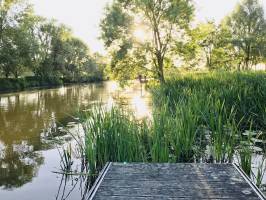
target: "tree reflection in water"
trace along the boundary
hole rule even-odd
[[[75,86],[56,89],[41,90],[0,95],[0,190],[12,190],[32,181],[33,177],[36,177],[40,166],[44,161],[41,151],[53,148],[57,145],[65,143],[69,138],[61,127],[65,125],[70,121],[74,121],[66,114],[74,114],[77,108],[87,107],[91,101],[95,101],[101,99],[101,95],[106,95],[105,86],[98,84],[93,84],[85,86]]]
[[[80,194],[78,195],[80,195],[79,199],[82,200],[88,199],[88,195],[92,180],[91,181],[90,176],[84,175],[72,175],[62,174],[61,177],[60,185],[59,186],[56,198],[56,200],[67,200],[75,189],[79,190]]]
[[[50,89],[4,94],[0,95],[0,198],[7,200],[19,199],[26,200],[34,198],[43,200],[54,199],[83,199],[86,197],[91,181],[86,175],[53,174],[52,171],[58,169],[60,165],[60,158],[56,149],[57,147],[62,151],[61,147],[73,141],[64,127],[71,129],[75,129],[78,122],[69,115],[75,115],[77,110],[89,110],[92,106],[101,102],[110,106],[114,104],[119,104],[122,100],[125,107],[129,107],[138,112],[138,110],[143,111],[144,104],[140,102],[150,99],[146,96],[135,98],[140,95],[139,84],[131,89],[126,89],[120,90],[115,82],[106,82],[101,84],[94,84],[64,87],[55,89]],[[74,173],[86,172],[81,168],[74,168]],[[141,118],[144,113],[137,113]],[[77,155],[75,159],[81,159]],[[38,195],[41,190],[42,196]],[[140,106],[140,110],[135,108]],[[72,168],[76,167],[73,164]]]
[[[21,144],[5,146],[4,156],[0,160],[0,186],[1,186],[5,189],[11,189],[14,187],[19,187],[26,183],[31,181],[32,179],[36,174],[38,170],[38,168],[43,162],[43,158],[40,153],[34,152],[32,146],[29,146],[26,142],[22,142]]]

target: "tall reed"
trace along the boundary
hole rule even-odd
[[[85,155],[90,167],[92,173],[97,172],[108,161],[131,162],[213,162],[224,163],[232,162],[237,154],[240,158],[240,164],[247,174],[251,174],[251,158],[250,147],[244,146],[252,139],[241,135],[252,126],[252,130],[259,130],[265,133],[266,129],[266,73],[223,73],[212,73],[196,75],[191,74],[168,80],[165,85],[151,87],[153,99],[153,112],[152,119],[147,120],[137,120],[133,114],[117,107],[107,110],[100,106],[94,108],[85,114],[84,127],[86,135]]]
[[[86,137],[85,141],[86,147],[85,154],[91,170],[91,173],[95,173],[104,166],[106,162],[110,161],[119,162],[143,162],[147,161],[145,145],[143,138],[145,138],[145,130],[141,127],[146,124],[139,125],[132,115],[120,109],[114,107],[109,112],[102,107],[95,107],[91,112],[87,112],[86,116],[87,120],[83,123],[84,129],[86,132]]]

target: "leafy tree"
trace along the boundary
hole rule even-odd
[[[207,22],[209,23],[204,23],[200,24],[195,28],[188,31],[187,38],[186,40],[176,42],[176,51],[182,58],[185,64],[191,67],[193,67],[198,66],[201,62],[205,62],[206,63],[206,67],[210,69],[213,68],[213,51],[217,42],[217,29],[218,29],[213,22]]]
[[[68,28],[63,25],[57,25],[55,21],[48,21],[39,19],[39,23],[36,27],[36,33],[38,41],[38,49],[35,54],[34,57],[36,64],[33,71],[34,71],[35,75],[40,77],[43,79],[49,79],[55,77],[60,77],[61,72],[64,70],[64,65],[65,61],[64,54],[64,44],[67,39],[71,36],[71,32]]]
[[[187,27],[192,17],[193,7],[190,0],[179,0],[175,1],[167,0],[116,0],[111,6],[107,7],[105,18],[101,21],[102,37],[106,46],[111,51],[112,57],[112,67],[121,69],[128,66],[132,61],[132,53],[135,52],[145,51],[146,57],[148,59],[148,63],[152,63],[152,66],[146,67],[148,70],[153,72],[155,76],[159,79],[161,83],[165,83],[164,73],[165,61],[172,48],[173,39],[177,39],[179,32]],[[134,32],[134,24],[145,27],[151,31],[148,38],[143,42],[137,41],[133,34]],[[131,49],[141,49],[136,51]],[[123,72],[125,70],[118,70]]]
[[[26,68],[29,63],[29,54],[31,41],[29,40],[27,28],[25,26],[27,18],[25,17],[32,12],[32,7],[29,5],[21,1],[3,1],[1,5],[0,13],[0,47],[1,45],[0,52],[0,66],[5,76],[5,77],[9,77],[12,73],[17,79]]]
[[[68,73],[68,75],[72,81],[76,80],[80,77],[82,76],[82,71],[85,63],[87,59],[86,60],[88,53],[88,47],[80,40],[76,38],[69,38],[65,43],[65,50],[63,53],[63,58],[64,56],[66,62],[65,65],[66,70]]]
[[[102,77],[103,63],[97,62],[90,53],[87,45],[80,40],[74,37],[71,30],[63,24],[59,24],[54,20],[49,20],[35,15],[32,6],[23,0],[0,0],[0,76],[4,76],[8,78],[12,76],[16,78],[22,77],[26,74],[33,74],[41,84],[51,84],[60,83],[62,79],[69,81],[78,81],[89,80],[85,77],[95,76],[98,80]]]
[[[202,24],[196,28],[193,32],[194,37],[196,37],[199,45],[203,50],[206,60],[206,64],[207,68],[212,68],[213,66],[213,51],[217,42],[217,29],[214,23],[210,22],[209,23],[203,24]]]
[[[258,0],[244,0],[239,4],[238,4],[233,13],[226,19],[226,23],[231,32],[233,38],[232,42],[235,47],[241,58],[240,66],[245,70],[249,69],[254,65],[260,62],[261,58],[265,56],[265,52],[262,49],[265,44],[266,26],[266,22],[264,18],[264,14],[263,7],[260,5]]]

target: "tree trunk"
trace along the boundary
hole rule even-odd
[[[239,70],[237,71],[241,71],[241,62],[239,62],[238,65],[237,69]]]
[[[245,70],[249,70],[250,68],[250,66],[249,66],[251,58],[250,57],[251,53],[251,49],[250,45],[248,45],[246,54],[245,63]]]
[[[165,84],[164,72],[163,67],[163,63],[160,67],[159,65],[159,79],[162,84]]]
[[[18,72],[15,72],[15,79],[18,79]]]
[[[158,76],[160,83],[164,84],[165,83],[164,70],[164,60],[163,56],[159,53],[157,54],[157,58],[158,70],[157,68],[158,72]]]

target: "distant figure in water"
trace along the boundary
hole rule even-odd
[[[140,74],[139,73],[138,78],[140,83],[142,83],[142,75]]]
[[[138,79],[140,83],[141,92],[141,96],[143,96],[143,91],[142,84],[145,83],[143,84],[147,83],[147,76],[145,75],[146,76],[142,76],[140,73],[138,76]]]
[[[139,73],[138,78],[139,82],[142,83],[147,83],[147,76],[145,76],[147,75],[143,76],[140,74]]]

